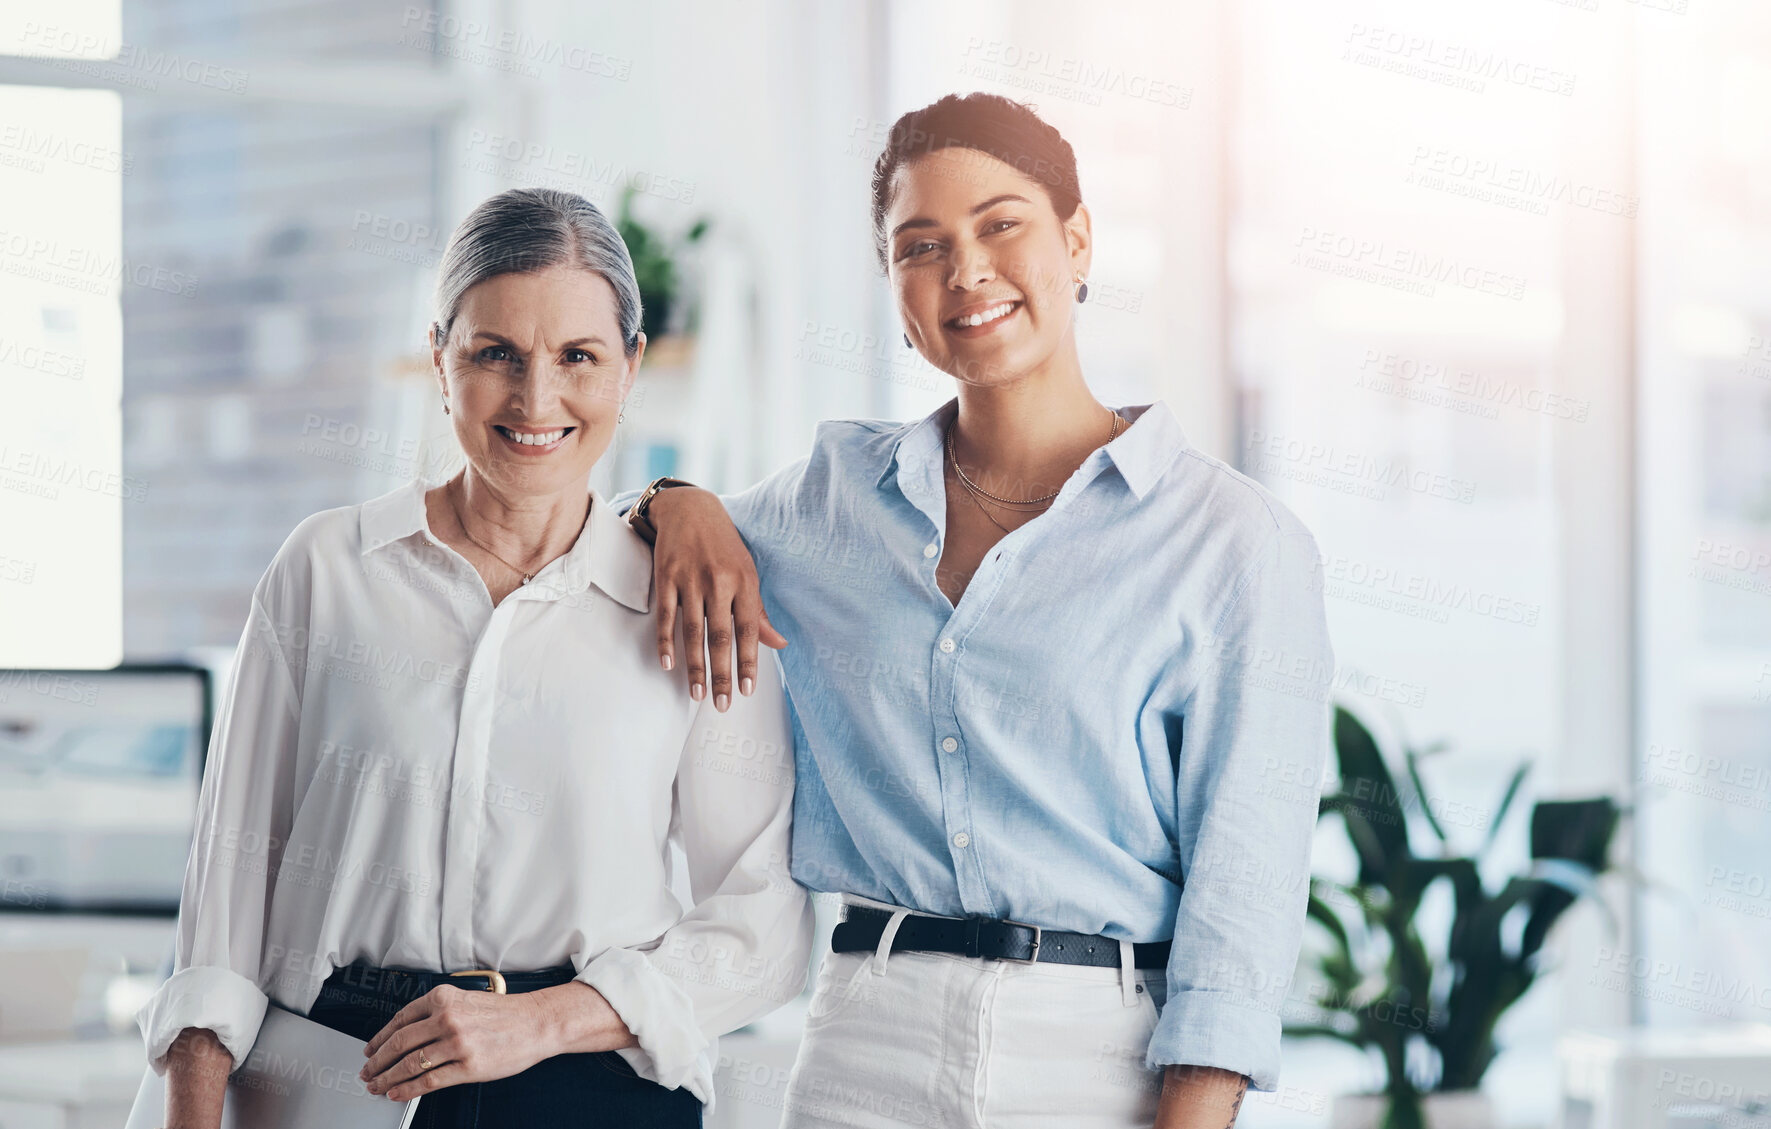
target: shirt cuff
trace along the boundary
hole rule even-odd
[[[642,951],[613,946],[585,965],[576,978],[599,991],[638,1040],[639,1048],[622,1048],[619,1052],[640,1075],[668,1088],[686,1088],[706,1105],[712,1098],[712,1070],[706,1053],[713,1044],[698,1027],[693,1002],[681,986],[656,968]]]
[[[1249,1006],[1246,998],[1219,992],[1192,990],[1172,995],[1163,1006],[1146,1052],[1145,1066],[1156,1071],[1172,1064],[1216,1067],[1248,1076],[1252,1090],[1272,1092],[1278,1085],[1282,1024],[1279,1014]]]
[[[164,1075],[168,1069],[167,1057],[172,1044],[184,1028],[211,1029],[232,1057],[232,1071],[243,1066],[260,1029],[270,998],[252,981],[230,969],[212,966],[191,966],[171,975],[135,1014],[144,1037],[149,1062],[157,1074]]]

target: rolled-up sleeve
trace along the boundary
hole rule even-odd
[[[1294,975],[1302,939],[1318,798],[1330,746],[1329,692],[1333,668],[1314,539],[1296,523],[1282,523],[1234,585],[1214,629],[1202,641],[1170,733],[1179,733],[1176,803],[1183,822],[1198,828],[1181,853],[1183,882],[1167,974],[1167,996],[1145,1056],[1148,1068],[1180,1064],[1219,1067],[1249,1076],[1254,1090],[1273,1091],[1279,1079],[1282,1006]]]
[[[694,906],[649,949],[610,948],[584,965],[578,978],[600,991],[638,1039],[639,1046],[620,1051],[641,1075],[668,1087],[684,1086],[712,1105],[711,1049],[717,1037],[757,1019],[798,994],[804,985],[812,938],[812,917],[808,895],[790,876],[790,843],[794,774],[792,738],[777,660],[765,651],[752,696],[736,695],[724,715],[713,708],[711,696],[698,708],[675,779],[671,833],[683,849]]]
[[[213,1030],[239,1069],[257,1037],[269,1000],[259,982],[271,887],[292,822],[291,782],[299,715],[298,692],[275,625],[262,600],[265,584],[260,582],[217,710],[183,884],[175,937],[174,971],[136,1013],[154,1071],[165,1075],[169,1048],[185,1027]]]

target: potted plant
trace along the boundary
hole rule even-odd
[[[632,204],[637,191],[630,185],[623,194],[616,226],[632,257],[642,308],[641,330],[653,341],[670,330],[682,328],[672,323],[671,316],[682,288],[676,261],[683,250],[702,239],[710,223],[705,217],[697,219],[679,239],[672,241],[634,216]]]
[[[1529,770],[1529,761],[1516,768],[1486,823],[1483,841],[1473,856],[1454,856],[1445,829],[1444,808],[1431,802],[1422,783],[1418,761],[1443,747],[1403,750],[1407,784],[1399,786],[1371,732],[1347,710],[1336,707],[1333,732],[1340,774],[1338,790],[1322,799],[1318,819],[1339,818],[1358,857],[1358,875],[1351,884],[1313,876],[1307,916],[1326,934],[1327,946],[1314,958],[1323,993],[1308,1007],[1307,1021],[1286,1025],[1287,1034],[1335,1038],[1382,1057],[1388,1078],[1382,1093],[1337,1098],[1335,1129],[1487,1129],[1494,1121],[1478,1086],[1496,1053],[1495,1024],[1543,973],[1540,951],[1553,925],[1578,899],[1597,898],[1597,877],[1608,870],[1608,851],[1622,811],[1610,797],[1537,802],[1530,815],[1530,867],[1491,893],[1478,870]],[[1430,952],[1416,917],[1427,889],[1441,880],[1449,885],[1455,906],[1448,929]],[[1422,838],[1435,843],[1437,854],[1417,854],[1413,845]]]

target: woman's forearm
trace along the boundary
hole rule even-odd
[[[675,634],[680,622],[683,668],[693,698],[698,702],[710,694],[720,713],[728,709],[733,691],[749,696],[756,683],[759,644],[775,648],[786,647],[786,641],[769,622],[760,597],[760,585],[754,559],[718,495],[700,488],[683,486],[662,491],[653,497],[647,514],[657,530],[654,555],[655,622],[660,663],[666,671],[677,668]],[[733,668],[734,649],[737,657],[735,680]]]
[[[574,981],[528,994],[542,1010],[544,1032],[552,1054],[600,1052],[638,1045],[638,1041],[621,1017],[598,990],[581,981]]]
[[[1249,1081],[1245,1075],[1219,1068],[1187,1065],[1171,1065],[1166,1068],[1155,1129],[1230,1129],[1235,1125]]]
[[[232,1058],[213,1031],[203,1028],[185,1028],[173,1042],[168,1052],[166,1129],[214,1129],[221,1124],[227,1079],[232,1067]]]

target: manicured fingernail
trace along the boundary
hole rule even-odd
[[[704,696],[704,689],[701,683],[697,682],[692,684],[691,689],[691,698],[696,701],[701,701]]]
[[[741,678],[740,685],[741,692],[746,696],[752,695],[753,689],[753,681],[749,676]]]
[[[665,654],[662,658],[662,666],[665,671],[669,671],[673,669],[674,665],[673,656],[669,654]]]
[[[716,694],[715,701],[716,709],[722,713],[727,709],[728,699],[728,695],[724,693]]]

